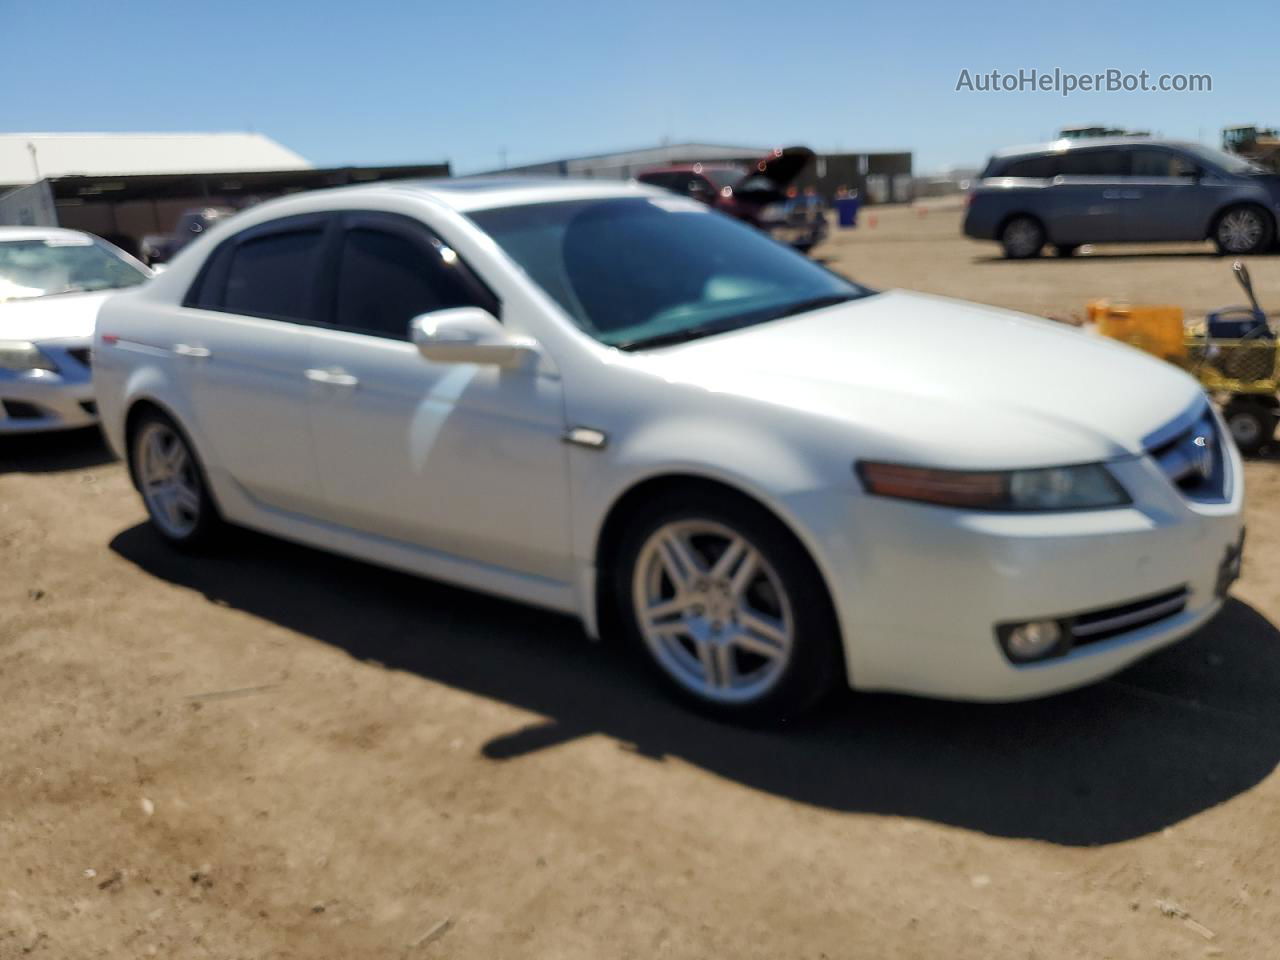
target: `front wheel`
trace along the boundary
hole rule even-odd
[[[654,503],[632,526],[623,542],[614,580],[626,631],[669,690],[701,711],[730,720],[771,721],[797,715],[833,689],[843,672],[836,622],[820,577],[806,551],[777,520],[759,507],[730,498],[692,494]]]
[[[1213,239],[1220,254],[1228,255],[1260,254],[1270,249],[1273,237],[1273,224],[1269,216],[1259,208],[1251,206],[1242,206],[1232,208],[1223,213],[1215,225]]]
[[[1026,259],[1039,256],[1046,241],[1044,229],[1036,219],[1028,216],[1019,216],[1011,219],[1001,230],[1000,241],[1006,256],[1011,259]]]
[[[202,468],[188,440],[173,420],[157,411],[144,413],[133,429],[129,448],[131,469],[154,529],[168,542],[181,548],[191,548],[210,542],[222,522],[209,492]]]
[[[1242,454],[1253,455],[1257,453],[1273,439],[1277,423],[1276,414],[1270,409],[1259,403],[1236,401],[1229,404],[1224,411],[1224,417],[1233,439]]]

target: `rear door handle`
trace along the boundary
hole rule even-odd
[[[306,378],[314,382],[351,388],[358,386],[359,380],[356,376],[348,373],[340,368],[324,369],[310,368],[304,371]]]
[[[207,348],[200,346],[195,346],[182,343],[173,344],[172,351],[175,355],[189,358],[198,359],[204,359],[211,357],[211,351]]]

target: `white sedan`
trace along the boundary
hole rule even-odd
[[[1240,563],[1243,485],[1239,456],[1194,380],[1132,349],[1014,313],[925,295],[866,290],[700,204],[635,184],[478,179],[370,185],[301,195],[263,204],[212,230],[147,287],[110,299],[99,318],[95,378],[106,435],[128,462],[158,534],[180,547],[198,544],[226,521],[343,554],[577,615],[591,636],[617,623],[674,693],[723,717],[792,715],[838,685],[991,701],[1032,697],[1091,682],[1193,631],[1216,613]]]
[[[103,239],[73,230],[32,227],[0,227],[0,434],[39,432],[89,426],[97,421],[90,371],[90,351],[97,311],[110,292],[143,283],[151,274],[146,267]]]

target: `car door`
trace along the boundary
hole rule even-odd
[[[408,339],[410,320],[417,315],[460,306],[479,306],[500,315],[498,301],[448,246],[417,219],[386,213],[343,213],[329,261],[332,284],[329,324],[314,331],[310,370],[311,421],[328,519],[345,527],[515,571],[562,580],[569,577],[568,494],[561,380],[544,367],[516,370],[466,363],[432,363]]]
[[[1211,217],[1220,204],[1225,182],[1201,176],[1201,166],[1191,156],[1166,147],[1153,145],[1133,148],[1130,152],[1130,170],[1125,197],[1125,239],[1138,242],[1203,240]]]
[[[330,217],[322,214],[286,218],[245,230],[224,242],[205,263],[185,301],[180,343],[172,347],[184,365],[200,432],[210,448],[203,452],[209,468],[226,474],[259,505],[304,514],[316,512],[322,502],[309,426],[308,383],[304,377],[310,346],[306,331],[320,306],[320,266]]]
[[[1056,162],[1056,176],[1050,188],[1050,213],[1047,224],[1051,241],[1063,245],[1114,242],[1124,239],[1123,199],[1122,192],[1125,186],[1125,155],[1119,149],[1098,147],[1091,149],[1071,149],[1058,156]]]

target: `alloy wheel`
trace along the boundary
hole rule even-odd
[[[1255,249],[1261,240],[1265,227],[1260,215],[1255,211],[1247,209],[1238,209],[1229,212],[1223,217],[1218,227],[1218,239],[1225,250],[1232,253],[1246,253]]]
[[[191,535],[199,523],[201,508],[201,485],[195,464],[184,440],[174,428],[164,423],[154,421],[146,424],[140,431],[136,441],[137,447],[136,469],[144,500],[152,520],[170,537],[181,540]]]
[[[790,601],[782,582],[761,551],[747,539],[725,525],[705,520],[680,520],[663,524],[648,537],[637,556],[632,593],[636,620],[642,638],[660,667],[685,689],[709,701],[728,704],[749,702],[771,691],[786,671],[795,647],[795,625]]]

